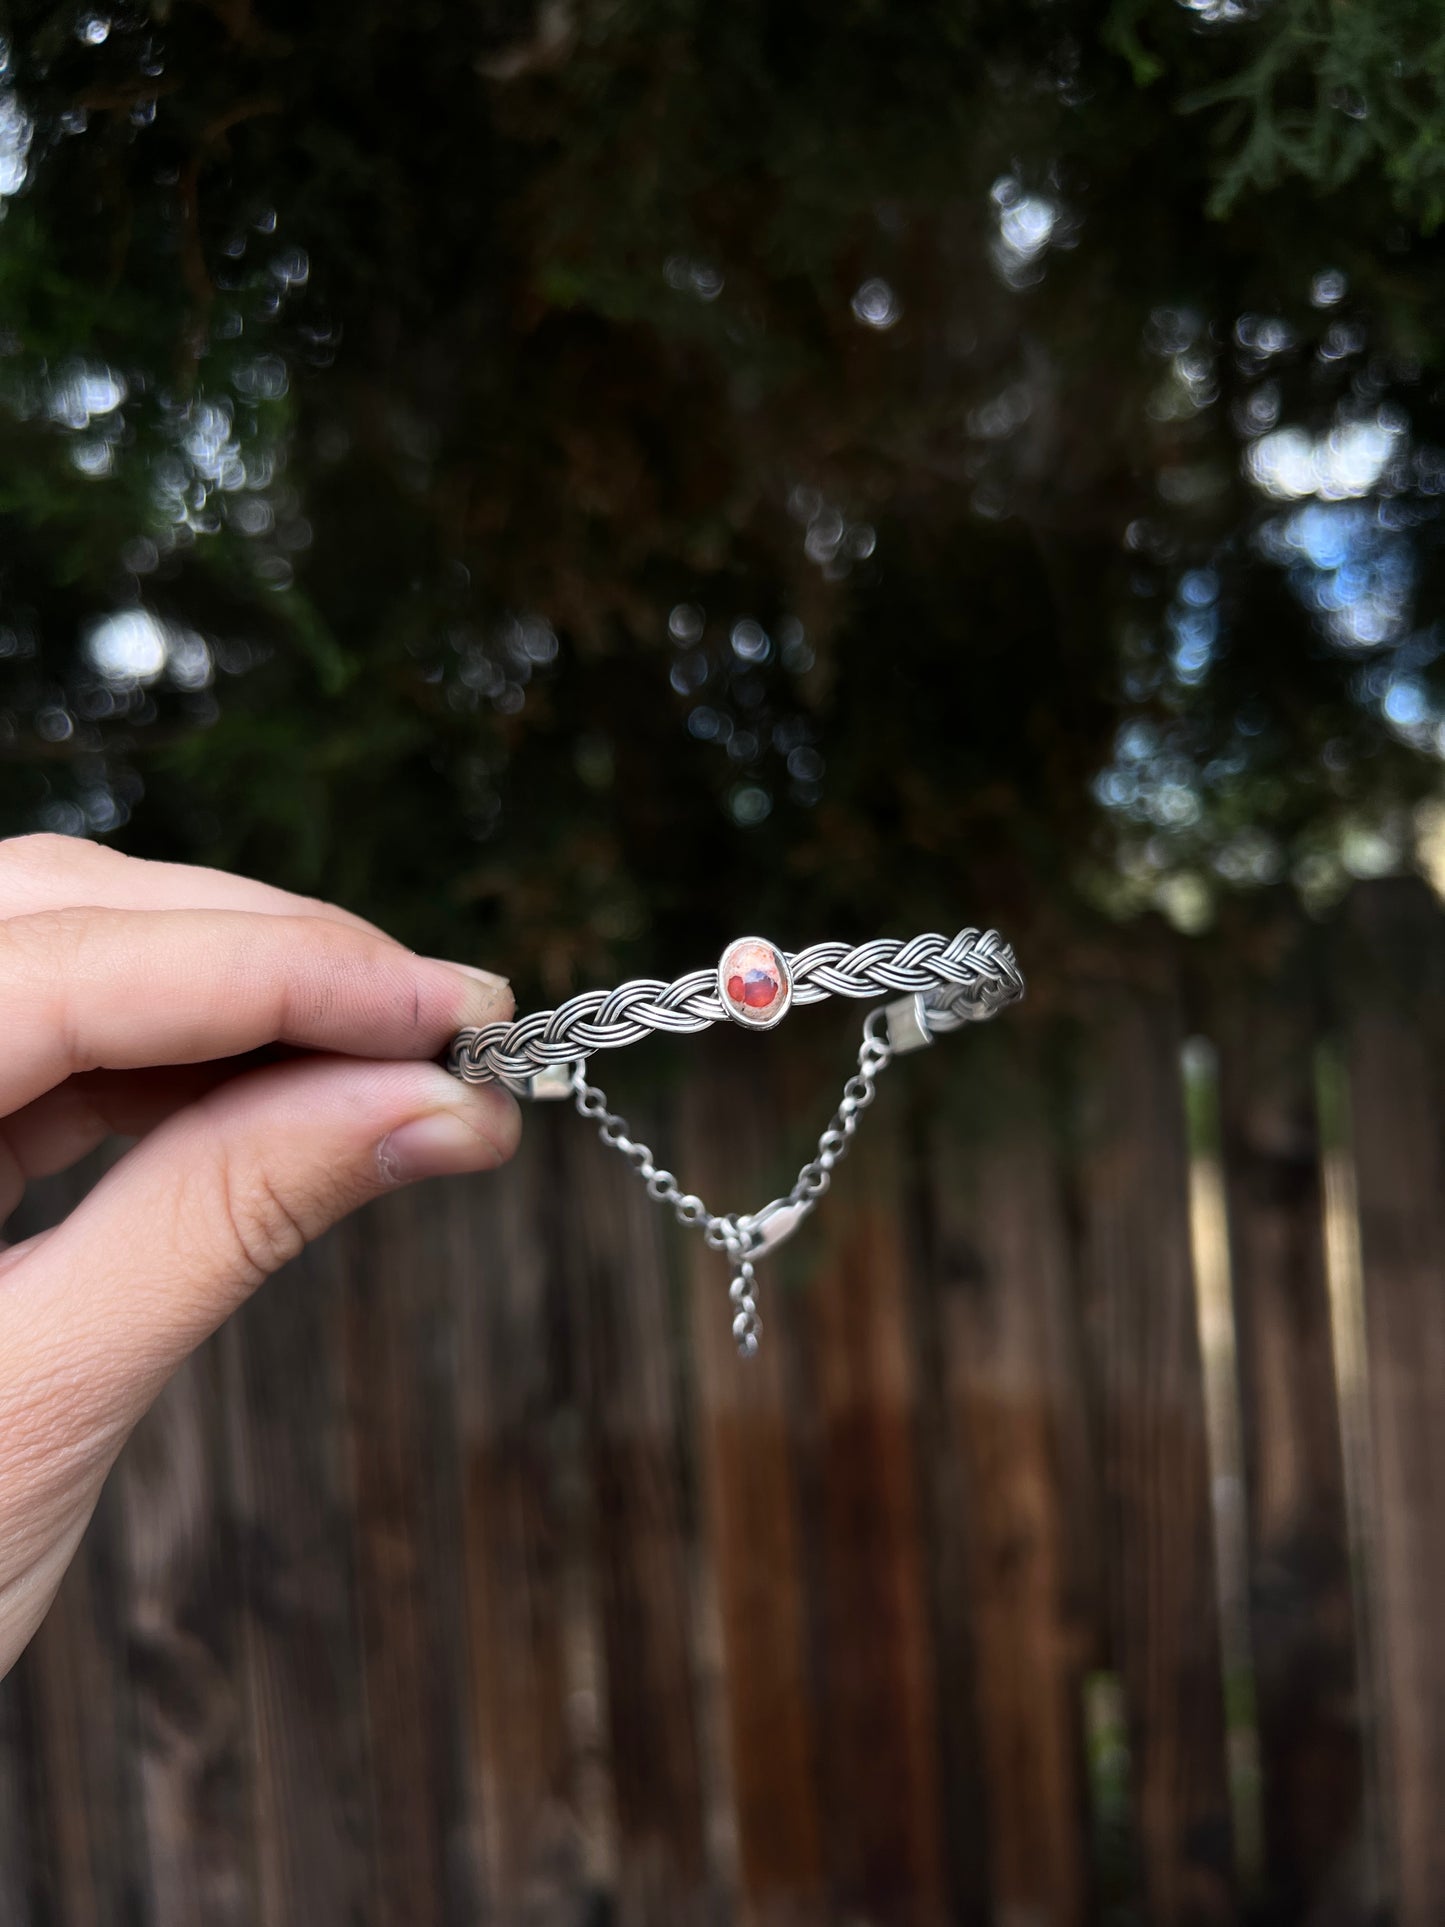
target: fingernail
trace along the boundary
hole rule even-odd
[[[509,981],[506,977],[490,972],[479,967],[448,959],[433,959],[432,961],[447,963],[448,967],[464,974],[496,990],[506,990],[509,986]]]
[[[412,1120],[392,1131],[377,1147],[377,1163],[385,1183],[400,1185],[424,1178],[490,1169],[502,1161],[503,1154],[490,1138],[485,1137],[454,1111],[443,1111]]]
[[[512,1015],[515,1007],[507,979],[475,966],[443,959],[428,959],[433,965],[446,970],[454,981],[461,978],[459,1002],[454,1006],[456,1027],[480,1027],[495,1021],[504,1021]]]

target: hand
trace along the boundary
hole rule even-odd
[[[41,836],[0,842],[0,1226],[30,1179],[64,1169],[113,1133],[139,1139],[60,1226],[0,1252],[0,1676],[14,1660],[48,1608],[122,1442],[176,1367],[272,1272],[345,1213],[389,1188],[423,1176],[492,1168],[512,1154],[520,1128],[516,1101],[496,1086],[466,1086],[432,1061],[455,1029],[511,1015],[506,981],[470,967],[419,958],[368,924],[336,908],[218,872],[146,862],[70,838]]]

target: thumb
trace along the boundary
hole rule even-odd
[[[0,1259],[0,1345],[6,1386],[51,1386],[41,1406],[46,1425],[60,1424],[69,1436],[50,1445],[111,1452],[173,1371],[265,1278],[351,1209],[399,1184],[430,1175],[493,1168],[514,1151],[521,1126],[516,1101],[498,1086],[468,1086],[430,1062],[370,1062],[342,1057],[309,1057],[257,1069],[237,1077],[176,1114],[130,1150],[58,1228]],[[0,1437],[15,1424],[0,1386]]]

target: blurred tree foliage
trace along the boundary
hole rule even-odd
[[[680,967],[740,925],[788,940],[982,918],[1018,929],[1158,906],[1191,925],[1224,895],[1288,882],[1323,905],[1349,876],[1408,860],[1420,805],[1439,788],[1445,255],[1430,237],[1441,215],[1445,31],[1430,0],[1049,4],[593,0],[320,0],[305,9],[245,0],[12,8],[0,133],[0,823],[102,833],[142,852],[221,862],[342,898],[426,947],[503,957],[553,990],[633,965]]]

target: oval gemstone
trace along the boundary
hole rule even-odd
[[[727,954],[720,976],[725,998],[739,1014],[759,1018],[767,1015],[776,1009],[785,989],[784,967],[778,953],[769,945],[756,941],[745,941],[734,946]]]

